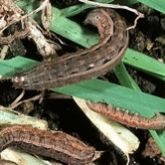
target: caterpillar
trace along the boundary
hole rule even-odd
[[[140,115],[136,113],[136,114],[127,111],[123,111],[123,110],[119,108],[115,108],[110,105],[108,105],[104,103],[95,103],[87,102],[88,107],[92,110],[101,114],[112,119],[113,120],[125,125],[136,128],[143,129],[152,129],[157,130],[164,129],[165,127],[165,116],[159,113],[158,113],[154,116],[152,118],[148,118]]]

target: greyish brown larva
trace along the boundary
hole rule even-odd
[[[87,164],[92,162],[96,159],[100,157],[101,152],[97,151],[93,147],[89,146],[77,139],[63,132],[59,131],[55,131],[53,132],[41,130],[34,128],[30,126],[22,125],[11,125],[13,126],[8,126],[1,129],[0,134],[0,151],[1,151],[8,147],[14,146],[16,147],[32,154],[36,154],[42,156],[52,158],[61,162],[63,162],[69,165],[87,165]]]
[[[127,111],[123,111],[122,109],[118,108],[114,108],[110,105],[109,105],[102,103],[97,103],[87,102],[87,106],[88,105],[90,109],[103,115],[110,118],[111,119],[118,122],[126,125],[132,127],[143,129],[152,129],[157,130],[164,129],[165,127],[165,116],[158,113],[153,117],[151,118],[147,118],[142,116],[138,114],[134,114]]]
[[[43,62],[37,66],[27,71],[24,71],[15,75],[12,79],[13,83],[16,88],[21,88],[29,90],[40,90],[49,89],[55,87],[59,87],[70,84],[75,83],[80,81],[97,77],[104,74],[109,71],[115,66],[116,66],[123,56],[125,51],[128,46],[129,37],[128,34],[127,27],[125,22],[118,13],[111,9],[105,8],[99,8],[91,11],[87,17],[85,22],[96,26],[100,35],[100,42],[92,47],[88,49],[78,51],[74,53],[68,53],[51,61],[47,61]]]

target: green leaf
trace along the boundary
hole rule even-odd
[[[165,14],[165,0],[136,0],[152,8],[161,12]]]
[[[126,87],[128,87],[134,89],[140,89],[133,79],[132,78],[128,73],[123,63],[124,62],[120,62],[120,64],[119,64],[114,68],[114,72],[119,81],[119,83],[125,86]]]
[[[18,56],[15,58],[13,58],[9,60],[0,60],[0,74],[1,76],[10,77],[18,72],[29,69],[30,68],[31,68],[37,64],[38,64],[38,62],[30,59],[21,57],[22,56]]]
[[[157,60],[155,60],[155,59],[144,54],[139,52],[132,49],[127,49],[126,53],[122,61],[124,62],[124,63],[136,68],[145,72],[162,80],[165,81],[165,64],[160,62]]]

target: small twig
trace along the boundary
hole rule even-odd
[[[14,109],[20,105],[27,102],[31,101],[35,101],[38,100],[43,96],[42,93],[27,99],[20,101],[23,97],[25,93],[25,90],[23,90],[19,96],[11,103],[9,107],[5,107],[1,105],[0,104],[0,109],[6,109],[7,108]]]
[[[25,90],[23,90],[19,96],[11,103],[11,106],[13,106],[19,102],[23,97],[25,93]]]
[[[29,37],[35,42],[37,49],[39,52],[43,57],[47,57],[51,55],[57,56],[57,54],[56,50],[60,49],[60,46],[57,44],[52,42],[52,43],[48,41],[42,33],[37,27],[38,27],[38,23],[36,26],[36,24],[33,20],[33,23],[32,21],[30,22],[29,20],[28,25],[29,33]]]
[[[9,49],[9,46],[8,45],[4,45],[0,53],[0,58],[1,60],[5,59],[6,56]]]
[[[127,30],[129,30],[135,28],[137,24],[137,20],[140,18],[143,18],[144,16],[144,15],[135,9],[131,8],[127,6],[124,6],[112,4],[107,4],[98,2],[94,2],[89,0],[78,0],[81,2],[88,4],[97,6],[102,7],[104,7],[116,9],[124,9],[129,11],[132,12],[137,15],[136,19],[134,21],[134,25],[127,28]]]
[[[129,165],[130,163],[130,158],[128,154],[125,154],[126,158],[127,158],[127,162],[126,165]]]
[[[49,5],[49,0],[44,0],[40,6],[38,8],[31,12],[23,16],[22,19],[23,19],[32,15],[42,10],[48,5]]]
[[[92,5],[103,7],[111,8],[120,9],[124,9],[132,12],[136,14],[137,15],[139,15],[140,11],[139,13],[136,9],[131,8],[127,6],[124,6],[112,4],[107,4],[98,2],[94,2],[89,0],[78,0],[81,2]]]
[[[42,11],[41,16],[41,20],[43,27],[46,31],[47,31],[51,30],[49,29],[50,27],[52,16],[52,7],[50,2],[48,2],[48,3]]]
[[[133,25],[128,27],[127,30],[135,29],[135,28],[137,24],[138,19],[145,17],[142,15],[140,15],[141,13],[135,18],[134,23]]]
[[[14,109],[18,106],[24,103],[31,101],[35,101],[40,99],[42,95],[43,94],[39,94],[35,96],[28,99],[23,100],[18,102],[14,104],[12,103],[10,107],[12,109]]]

